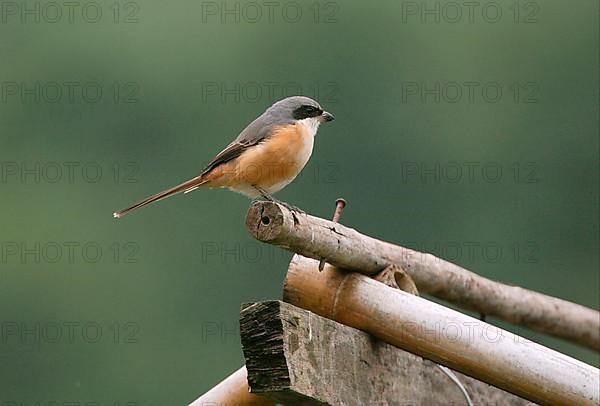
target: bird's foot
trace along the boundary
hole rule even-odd
[[[287,203],[283,201],[272,198],[270,201],[281,205],[288,209],[291,213],[293,217],[294,223],[295,224],[299,224],[300,222],[298,217],[297,214],[301,214],[304,215],[305,213],[303,210],[297,207]]]
[[[285,207],[293,213],[303,214],[307,214],[304,211],[296,206],[292,205],[282,201],[276,201],[276,203],[278,203]]]
[[[301,214],[305,214],[305,212],[301,209],[295,206],[294,206],[282,201],[275,198],[263,189],[255,186],[255,187],[260,194],[262,198],[268,201],[272,202],[277,203],[285,207],[292,212],[292,214],[296,213]]]

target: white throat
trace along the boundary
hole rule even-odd
[[[304,125],[307,129],[310,134],[314,137],[316,134],[318,129],[321,122],[319,117],[311,117],[300,120],[298,120],[298,123],[300,123]]]

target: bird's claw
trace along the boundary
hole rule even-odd
[[[288,203],[280,201],[277,202],[282,205],[292,212],[292,213],[305,214],[306,214],[304,211],[296,206],[288,204]]]
[[[298,223],[298,220],[295,214],[297,213],[300,214],[305,214],[305,212],[301,209],[295,206],[289,204],[285,202],[278,200],[261,188],[255,186],[256,190],[260,193],[261,197],[266,200],[272,202],[277,203],[285,207],[292,212],[295,222]]]

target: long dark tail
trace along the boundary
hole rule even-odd
[[[132,211],[136,209],[157,201],[158,201],[182,192],[186,193],[195,189],[208,182],[208,180],[202,176],[198,176],[181,184],[146,198],[138,202],[131,206],[113,213],[113,218],[120,218]]]

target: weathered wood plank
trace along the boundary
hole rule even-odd
[[[465,399],[460,389],[436,365],[429,361],[376,339],[365,333],[280,301],[268,301],[244,305],[241,312],[240,327],[242,345],[248,372],[248,383],[252,392],[266,396],[287,405],[465,405]],[[456,372],[459,378],[470,394],[474,403],[480,405],[530,405],[528,401]]]

